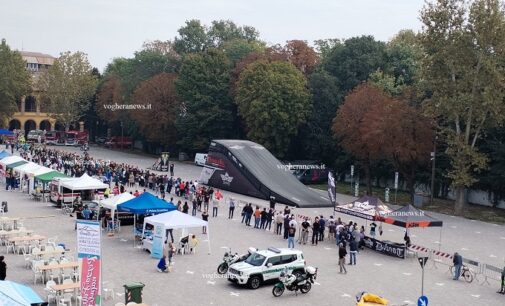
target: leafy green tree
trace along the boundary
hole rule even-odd
[[[332,76],[336,78],[339,89],[345,94],[354,88],[360,83],[368,80],[370,74],[378,69],[384,70],[386,66],[386,47],[385,43],[376,40],[371,36],[362,36],[360,37],[354,37],[346,40],[341,44],[335,44],[331,50],[326,51],[326,55],[323,60],[323,66],[325,70],[329,72]]]
[[[177,93],[181,101],[181,110],[176,123],[177,128],[180,132],[179,145],[185,150],[192,153],[207,149],[212,138],[229,138],[236,135],[236,108],[229,94],[231,64],[222,50],[210,49],[205,52],[187,55],[183,61],[176,85]]]
[[[251,41],[244,39],[234,39],[225,42],[221,46],[221,48],[227,56],[232,63],[234,65],[248,55],[252,53],[260,53],[264,51],[266,47],[265,43],[255,40]]]
[[[26,65],[22,58],[20,53],[16,51],[11,51],[10,47],[7,44],[5,39],[2,39],[0,46],[0,124],[2,124],[18,109],[16,101],[22,96],[29,93],[31,85],[31,78],[25,67]]]
[[[219,48],[225,43],[233,40],[242,39],[251,42],[257,41],[259,36],[259,32],[253,27],[249,26],[245,26],[241,27],[237,25],[231,20],[221,20],[217,21],[213,21],[212,24],[207,33],[211,47]]]
[[[242,71],[238,82],[236,100],[241,117],[245,120],[248,138],[262,144],[279,157],[284,157],[291,140],[297,133],[299,126],[305,122],[310,112],[310,98],[305,78],[301,72],[291,64],[286,62],[271,62],[260,60],[249,65]]]
[[[39,80],[38,85],[47,101],[47,106],[49,111],[65,128],[69,128],[71,124],[76,122],[89,108],[91,99],[95,93],[98,81],[87,58],[87,55],[81,52],[72,53],[68,51],[60,54],[60,56],[48,70],[42,74]]]
[[[447,153],[451,160],[452,168],[447,175],[451,178],[456,197],[455,212],[460,215],[466,206],[465,188],[472,186],[477,180],[476,175],[479,171],[485,169],[488,159],[483,153],[478,150],[477,144],[483,132],[503,123],[505,119],[505,109],[503,84],[504,74],[503,65],[505,57],[505,15],[501,0],[475,0],[469,5],[463,0],[438,0],[426,5],[421,14],[421,19],[424,25],[422,36],[422,44],[427,54],[423,67],[423,78],[432,94],[425,104],[425,111],[439,121],[448,144]]]
[[[310,77],[308,83],[312,101],[312,109],[306,123],[300,127],[298,140],[296,146],[296,151],[302,154],[299,158],[305,157],[312,160],[321,161],[328,165],[335,166],[338,151],[331,130],[332,122],[342,98],[337,87],[336,79],[323,70],[312,73]]]
[[[198,20],[193,19],[193,20],[186,21],[185,26],[181,27],[178,31],[179,36],[174,39],[174,48],[177,53],[182,54],[195,53],[203,51],[208,47],[209,43],[209,38],[207,34],[207,30],[205,26]]]

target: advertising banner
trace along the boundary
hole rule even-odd
[[[163,152],[161,153],[160,162],[160,171],[168,172],[169,168],[169,161],[170,153],[168,152]]]
[[[164,226],[161,224],[156,224],[154,227],[153,238],[152,243],[151,256],[158,259],[162,258],[163,254],[163,249],[165,234]]]
[[[77,246],[78,258],[80,262],[81,272],[81,286],[82,306],[90,306],[101,305],[101,232],[100,223],[96,221],[81,220],[77,220]]]
[[[406,249],[405,245],[398,244],[387,241],[382,241],[366,236],[364,239],[365,245],[366,247],[378,252],[385,254],[389,256],[405,259],[405,250]]]
[[[335,205],[336,203],[336,191],[335,180],[333,175],[330,170],[328,173],[328,192],[329,198],[332,204]]]

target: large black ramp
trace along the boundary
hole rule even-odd
[[[254,142],[243,140],[213,140],[210,145],[206,164],[203,169],[199,181],[204,184],[217,188],[267,200],[273,195],[276,202],[299,207],[331,207],[332,205],[327,197],[311,189],[299,182],[291,172],[264,147]]]

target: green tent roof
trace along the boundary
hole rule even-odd
[[[52,171],[52,172],[45,173],[37,176],[35,176],[35,179],[39,180],[45,183],[51,181],[53,178],[58,177],[68,177],[68,176],[60,172],[56,171]]]
[[[25,164],[28,162],[26,161],[18,161],[20,162],[16,162],[11,164],[6,165],[6,169],[12,169]]]

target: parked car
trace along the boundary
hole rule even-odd
[[[286,268],[294,274],[298,274],[300,275],[304,272],[306,263],[302,251],[294,249],[279,249],[271,247],[266,250],[260,250],[250,255],[245,261],[233,264],[229,267],[228,272],[227,279],[232,282],[242,285],[247,284],[251,289],[256,289],[263,283],[270,281],[274,281],[278,280],[280,275]]]
[[[328,174],[329,170],[326,168],[322,169],[299,169],[295,170],[293,174],[294,174],[299,181],[305,184],[314,184],[323,183],[328,181]]]
[[[107,137],[103,136],[99,137],[95,137],[95,142],[98,144],[105,144],[107,141]]]
[[[106,143],[105,141],[105,146],[111,148],[130,148],[133,146],[133,142],[130,137],[122,136],[124,137],[118,136],[112,136]]]
[[[194,161],[195,165],[200,166],[204,166],[206,164],[207,158],[207,154],[203,153],[196,153]]]
[[[30,130],[27,136],[27,142],[38,142],[40,136],[40,138],[41,143],[44,142],[44,131],[40,130]]]

